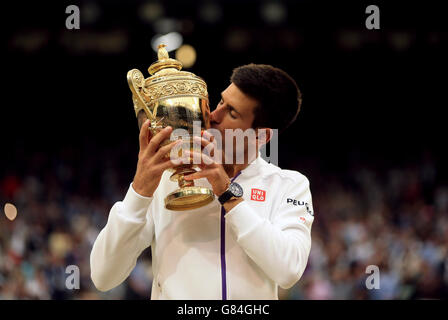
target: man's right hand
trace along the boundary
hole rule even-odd
[[[170,127],[166,127],[155,135],[151,137],[151,132],[149,128],[150,119],[147,119],[141,127],[139,138],[140,149],[138,157],[137,170],[132,185],[133,189],[140,195],[150,197],[153,195],[159,184],[163,173],[167,169],[180,164],[175,162],[174,162],[168,157],[165,156],[170,153],[171,149],[182,141],[177,140],[164,146],[159,146],[162,142],[170,138],[170,135],[173,129]]]

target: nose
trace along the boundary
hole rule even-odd
[[[222,121],[223,111],[224,108],[217,106],[215,110],[210,114],[210,122],[213,123],[218,123],[218,124]]]

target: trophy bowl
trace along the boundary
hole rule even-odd
[[[158,46],[158,61],[152,63],[148,69],[151,76],[145,79],[142,73],[137,69],[130,70],[127,75],[128,82],[132,95],[135,113],[140,127],[146,119],[150,119],[150,130],[153,135],[169,125],[173,128],[173,132],[177,129],[184,129],[189,135],[182,138],[193,150],[193,122],[200,123],[201,131],[210,128],[209,113],[209,103],[206,83],[203,79],[190,72],[181,71],[182,65],[180,61],[170,58],[164,44]],[[185,181],[183,176],[196,172],[197,165],[191,164],[183,164],[167,170],[172,172],[170,180],[178,183],[179,188],[165,197],[165,207],[170,210],[183,211],[198,208],[208,204],[214,200],[214,192],[208,188],[194,185],[194,181]],[[171,142],[168,138],[160,145],[165,145]]]

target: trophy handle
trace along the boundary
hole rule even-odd
[[[134,106],[134,110],[137,117],[139,113],[142,109],[151,121],[157,121],[155,116],[148,107],[144,100],[142,95],[139,93],[143,90],[144,84],[144,77],[142,73],[137,69],[131,69],[127,74],[127,78],[128,84],[132,93],[132,95]]]

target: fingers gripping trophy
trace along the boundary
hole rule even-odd
[[[201,123],[201,131],[210,128],[209,113],[209,103],[206,83],[203,79],[190,72],[181,71],[182,65],[180,61],[170,58],[164,44],[158,46],[158,61],[152,63],[148,69],[151,76],[145,79],[142,73],[137,69],[130,70],[127,75],[128,82],[132,95],[135,113],[139,124],[149,118],[150,122],[149,130],[153,136],[166,127],[170,126],[174,129],[185,129],[189,135],[184,139],[193,149],[193,122]],[[185,181],[183,176],[196,172],[197,167],[193,164],[183,164],[169,169],[172,173],[169,179],[178,183],[179,188],[165,197],[165,207],[170,210],[183,211],[201,207],[213,201],[214,197],[213,191],[205,187],[194,186],[194,181]],[[161,145],[167,144],[172,141],[166,139]]]

